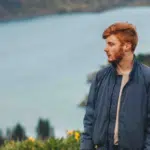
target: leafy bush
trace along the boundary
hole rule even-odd
[[[80,139],[80,135],[81,135],[80,131],[67,131],[67,135],[66,138],[54,138],[52,137],[48,139],[43,141],[44,140],[33,139],[35,138],[30,137],[26,140],[20,141],[14,142],[16,141],[5,141],[5,143],[0,149],[1,150],[79,150]]]

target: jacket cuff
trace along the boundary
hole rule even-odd
[[[94,145],[92,141],[90,140],[82,140],[82,141],[80,145],[80,150],[93,150],[94,149]]]

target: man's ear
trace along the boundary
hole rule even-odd
[[[125,51],[126,52],[131,51],[132,47],[132,44],[130,42],[126,42],[123,47]]]

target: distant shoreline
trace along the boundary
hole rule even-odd
[[[15,16],[7,16],[4,18],[0,18],[0,24],[3,23],[16,22],[21,21],[25,21],[38,18],[43,17],[55,15],[64,15],[69,14],[67,15],[75,14],[84,13],[82,14],[87,13],[93,14],[96,13],[101,13],[117,9],[126,8],[146,7],[150,8],[150,6],[113,6],[115,7],[108,8],[104,8],[100,10],[90,11],[76,11],[74,10],[69,12],[65,11],[61,12],[62,11],[54,12],[48,11],[44,13],[40,13],[27,15]]]

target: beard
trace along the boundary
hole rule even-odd
[[[120,63],[120,62],[123,58],[124,57],[123,48],[122,47],[117,51],[119,52],[114,53],[113,58],[113,59],[109,61],[108,59],[109,64],[110,63],[116,64]]]

